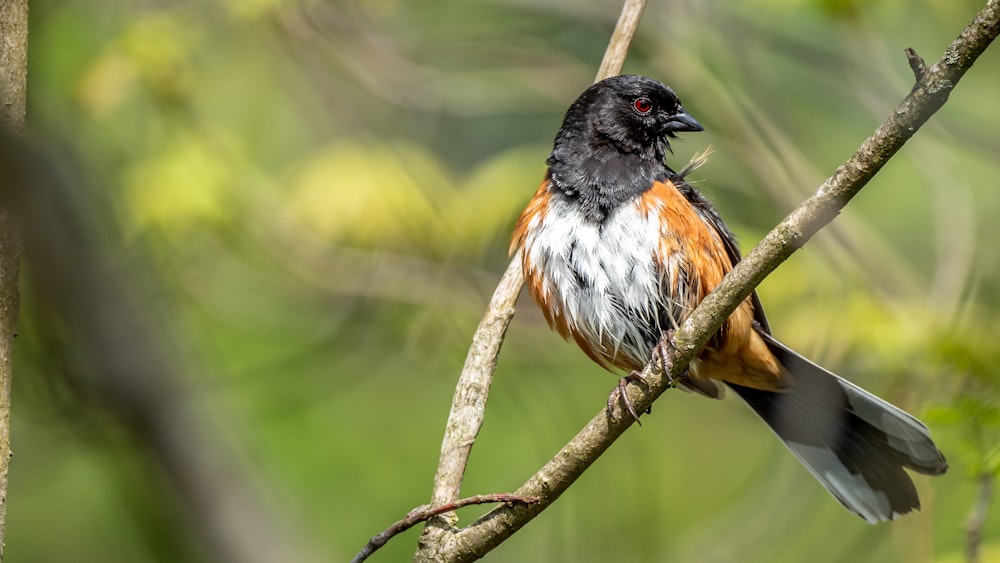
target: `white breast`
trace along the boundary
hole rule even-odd
[[[553,196],[548,211],[533,218],[524,244],[531,270],[528,275],[540,276],[543,281],[539,285],[546,303],[557,307],[572,331],[582,334],[593,344],[600,343],[602,355],[614,363],[645,364],[662,331],[671,326],[662,326],[672,311],[665,304],[670,301],[665,281],[671,278],[669,269],[677,266],[672,263],[662,272],[654,258],[664,234],[657,214],[648,208],[631,203],[619,206],[601,224],[588,220],[571,201]]]

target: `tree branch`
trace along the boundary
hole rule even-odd
[[[680,376],[689,362],[730,314],[763,279],[821,228],[832,220],[846,204],[947,100],[955,85],[1000,32],[1000,0],[989,0],[984,8],[948,48],[937,63],[921,72],[912,91],[852,156],[827,179],[814,194],[770,232],[699,306],[675,334],[675,349],[670,351],[671,375]],[[481,557],[509,537],[552,503],[635,421],[631,417],[619,416],[610,421],[603,409],[551,460],[515,492],[520,495],[537,496],[542,500],[535,504],[498,507],[464,529],[452,531],[441,528],[432,552],[423,544],[417,558],[466,562]],[[512,310],[514,298],[505,292],[520,288],[519,257],[515,256],[514,262],[508,268],[481,327]],[[628,387],[628,395],[637,411],[645,411],[670,385],[669,379],[647,366],[643,373],[649,387],[644,391],[635,386]],[[463,386],[464,372],[455,401],[485,403],[486,396],[465,397],[473,388]],[[485,331],[479,330],[469,357],[485,353],[479,342]],[[470,448],[474,434],[465,442],[451,442],[457,446]],[[481,359],[481,365],[494,365],[494,355]],[[424,540],[436,523],[432,520],[425,531]],[[498,341],[491,348],[500,350]],[[510,321],[504,316],[503,327]],[[908,57],[914,69],[913,57]]]
[[[9,463],[12,454],[10,448],[10,403],[12,374],[12,349],[16,330],[19,305],[19,292],[18,283],[22,245],[19,226],[5,207],[0,207],[0,562],[4,554],[7,488]],[[0,0],[0,126],[18,135],[23,131],[26,115],[28,9],[27,0]]]
[[[455,501],[458,497],[469,455],[484,419],[486,402],[497,360],[506,330],[515,312],[515,303],[523,285],[520,255],[518,251],[508,266],[476,331],[456,388],[445,431],[431,499],[431,506],[438,506]],[[619,73],[645,4],[645,0],[626,0],[597,76],[597,80]],[[429,521],[421,536],[417,559],[433,559],[431,547],[450,534],[447,529],[458,521],[456,515],[448,513]]]

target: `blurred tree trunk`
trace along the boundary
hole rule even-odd
[[[0,561],[4,555],[6,503],[9,461],[11,457],[10,442],[10,403],[12,368],[11,360],[13,340],[15,334],[19,299],[18,283],[21,242],[17,222],[4,208],[0,208]],[[26,105],[28,11],[27,0],[0,0],[0,127],[6,127],[15,134],[20,134],[25,125]]]

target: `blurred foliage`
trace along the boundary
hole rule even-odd
[[[591,81],[620,7],[619,2],[246,0],[100,3],[68,0],[31,4],[29,119],[33,132],[77,162],[81,192],[109,206],[109,251],[150,266],[140,285],[191,378],[283,510],[331,560],[346,560],[374,533],[427,500],[453,385],[473,330],[504,265],[512,222],[541,179],[548,148],[566,107]],[[954,468],[941,479],[917,478],[925,509],[895,524],[869,527],[840,508],[742,405],[671,394],[549,510],[486,559],[496,561],[958,561],[963,549],[962,525],[976,497],[976,474],[998,471],[1000,260],[989,242],[999,240],[1000,60],[994,46],[967,75],[948,103],[832,225],[768,279],[760,290],[778,336],[817,361],[918,414],[925,414]],[[833,171],[908,91],[913,80],[901,51],[907,46],[934,60],[981,6],[977,1],[683,0],[650,3],[625,69],[668,82],[708,131],[676,141],[671,162],[679,165],[708,144],[716,151],[697,179],[748,247]],[[106,420],[83,415],[33,335],[46,329],[27,302],[18,346],[7,542],[10,561],[203,561],[172,499],[140,451]],[[464,485],[468,494],[513,490],[601,407],[614,380],[553,334],[526,299],[505,343],[488,412]],[[409,559],[417,529],[392,541],[373,561]],[[1000,514],[987,519],[985,554],[1000,553]],[[464,522],[486,509],[463,511]]]

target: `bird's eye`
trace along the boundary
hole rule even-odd
[[[644,115],[648,114],[653,108],[653,104],[649,98],[641,97],[634,100],[633,105],[634,108],[639,114]]]

